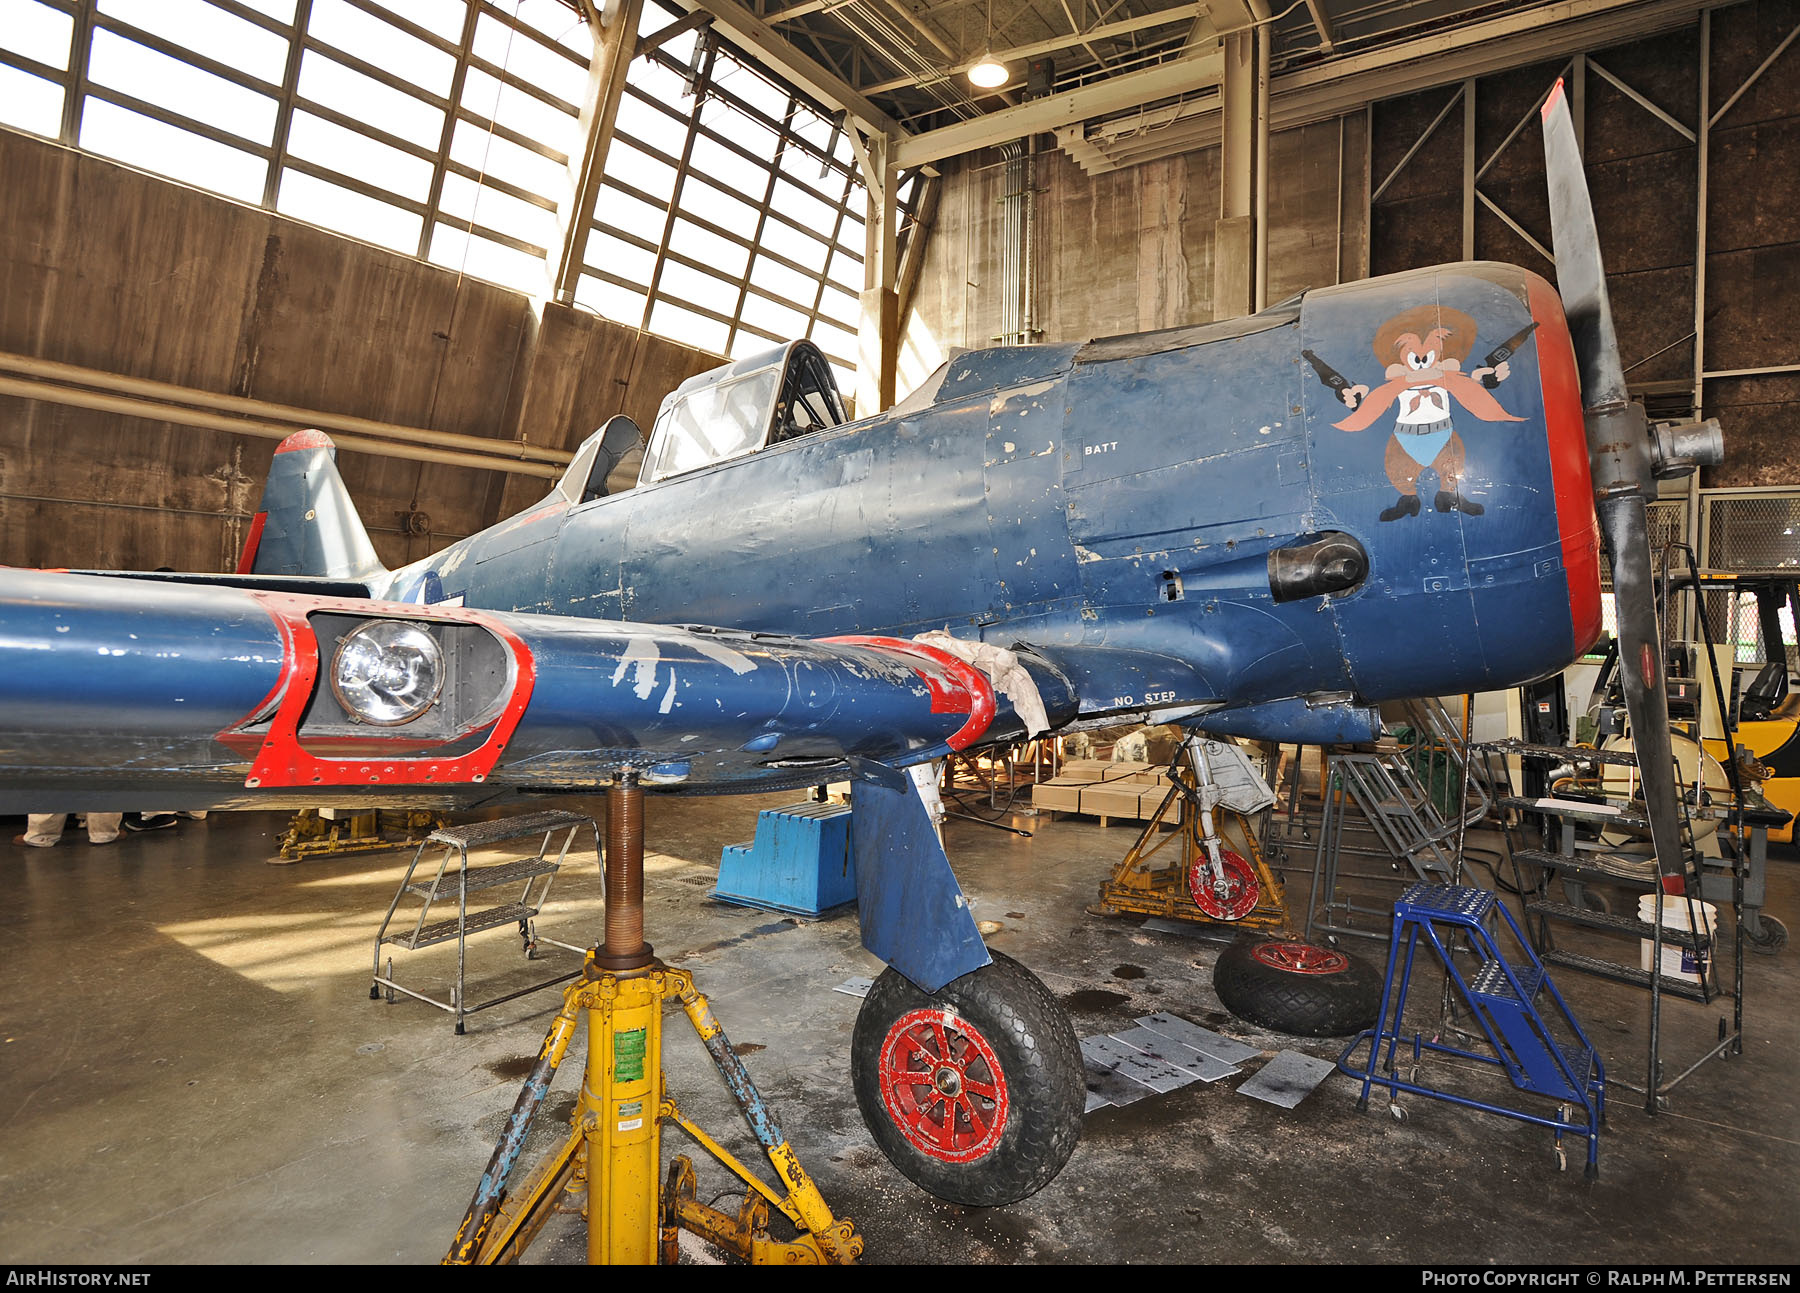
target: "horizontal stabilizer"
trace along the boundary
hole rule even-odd
[[[72,570],[67,573],[156,582],[181,585],[228,588],[330,597],[358,598],[371,596],[372,591],[367,581],[296,575],[267,575],[200,572]]]

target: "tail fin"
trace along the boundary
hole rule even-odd
[[[315,576],[359,580],[384,570],[335,465],[335,444],[320,430],[305,430],[289,436],[276,447],[259,509],[253,519],[237,573]]]

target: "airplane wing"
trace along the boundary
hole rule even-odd
[[[865,944],[929,992],[990,960],[906,767],[961,750],[1017,721],[981,670],[931,645],[874,636],[822,642],[775,635],[409,605],[364,599],[19,570],[0,574],[0,812],[407,805],[469,808],[518,796],[598,791],[627,768],[647,781],[696,791],[771,790],[856,778],[854,841]]]
[[[650,782],[703,791],[778,789],[862,776],[898,784],[897,769],[966,748],[989,733],[1005,706],[982,671],[928,644],[876,637],[820,641],[778,635],[388,603],[362,599],[13,570],[0,583],[0,811],[191,806],[266,808],[399,802],[470,806],[510,795],[594,791],[622,769],[640,770]]]

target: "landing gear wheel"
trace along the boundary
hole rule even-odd
[[[1263,937],[1241,937],[1220,955],[1214,974],[1214,988],[1225,1007],[1237,1017],[1277,1032],[1310,1037],[1343,1036],[1374,1026],[1382,1006],[1384,986],[1380,972],[1338,950],[1297,941]]]
[[[903,1175],[938,1198],[971,1206],[1004,1206],[1032,1195],[1056,1176],[1075,1147],[1086,1098],[1080,1047],[1066,1014],[1040,981],[1011,959],[994,952],[992,963],[928,995],[892,969],[885,970],[867,995],[854,1028],[851,1053],[853,1083],[861,1112],[878,1146]]]
[[[1788,932],[1783,922],[1765,913],[1759,913],[1759,921],[1761,937],[1751,936],[1749,940],[1750,947],[1753,952],[1765,955],[1775,955],[1788,943]]]
[[[1200,911],[1213,920],[1231,922],[1241,920],[1254,909],[1260,897],[1260,887],[1253,868],[1241,857],[1228,849],[1221,849],[1222,879],[1215,885],[1207,875],[1208,865],[1198,860],[1189,870],[1188,884],[1190,895]]]

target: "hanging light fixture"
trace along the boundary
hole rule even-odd
[[[993,89],[1004,85],[1011,77],[1005,64],[996,59],[992,52],[992,0],[988,0],[986,33],[984,39],[984,54],[976,64],[969,68],[967,74],[970,81],[974,86],[985,89]]]

